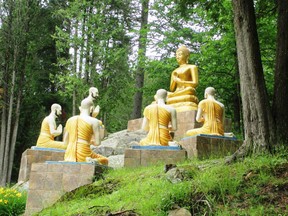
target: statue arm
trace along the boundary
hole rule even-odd
[[[171,112],[171,127],[172,125],[171,131],[176,131],[177,129],[177,115],[176,110],[173,109]]]
[[[93,123],[93,129],[94,141],[95,145],[99,145],[101,144],[100,129],[100,125],[98,120],[96,118],[95,121]]]
[[[170,86],[170,91],[173,92],[174,92],[177,86],[177,84],[176,80],[180,78],[177,77],[177,72],[175,71],[173,71],[171,75]]]
[[[149,127],[149,122],[147,118],[145,117],[144,116],[141,128],[141,130],[146,131],[150,130],[149,129],[148,125]]]
[[[187,85],[194,87],[192,88],[196,88],[198,86],[199,80],[198,74],[198,70],[197,66],[193,65],[192,65],[189,70],[191,76],[191,80],[190,81],[186,80],[188,81],[182,81],[183,84],[189,84]]]
[[[56,124],[55,119],[49,118],[48,117],[48,122],[51,135],[55,136],[53,137],[59,136],[62,132],[63,128],[61,124],[60,123],[56,129]]]
[[[200,122],[204,122],[204,119],[202,115],[202,108],[200,107],[200,103],[197,111],[196,120],[196,121],[202,123]]]
[[[64,134],[63,141],[65,146],[68,146],[69,140],[69,133],[68,132],[64,130],[65,131]]]

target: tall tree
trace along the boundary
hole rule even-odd
[[[234,23],[236,36],[237,52],[239,68],[241,93],[243,110],[244,130],[245,139],[241,148],[233,155],[232,160],[240,156],[243,156],[250,152],[257,153],[271,151],[273,136],[274,138],[272,115],[266,88],[261,60],[257,31],[254,4],[254,0],[234,0],[232,1],[234,16]]]
[[[136,92],[134,96],[134,106],[132,115],[132,119],[140,118],[141,116],[142,106],[143,94],[144,76],[146,51],[147,47],[148,24],[149,2],[149,0],[141,0],[142,4],[141,9],[141,16],[140,31],[139,35],[138,56],[138,63],[135,75],[135,81]]]
[[[33,10],[35,7],[35,1],[11,0],[3,2],[2,8],[6,11],[6,16],[2,16],[1,41],[1,45],[4,49],[5,54],[3,75],[4,79],[3,85],[4,87],[4,101],[2,109],[1,122],[0,162],[0,184],[3,185],[10,182],[10,179],[12,171],[14,156],[17,134],[18,133],[19,119],[25,75],[25,71],[27,51],[28,38],[30,23],[33,16]]]
[[[276,62],[275,66],[274,87],[273,111],[276,127],[276,131],[278,143],[288,144],[288,136],[287,132],[288,124],[288,100],[283,98],[288,94],[288,84],[287,86],[288,80],[288,31],[287,33],[288,25],[288,1],[278,0],[277,3],[278,19],[277,24],[278,22],[277,31],[277,43]]]

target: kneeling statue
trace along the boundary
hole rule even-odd
[[[213,87],[209,87],[205,89],[205,93],[204,95],[205,99],[199,102],[198,109],[196,117],[196,121],[204,123],[202,124],[204,125],[200,128],[189,130],[186,132],[186,136],[194,136],[200,134],[223,136],[224,136],[224,117],[225,119],[224,105],[215,99],[215,90]]]
[[[60,141],[56,141],[53,139],[57,136],[61,135],[62,133],[63,128],[61,124],[60,123],[56,129],[56,123],[55,119],[62,114],[62,109],[60,105],[55,103],[56,104],[52,104],[51,109],[51,113],[47,116],[45,117],[43,121],[42,121],[40,134],[38,138],[36,146],[38,147],[51,148],[66,149],[67,146],[62,142]]]
[[[170,131],[174,131],[177,129],[176,110],[172,107],[165,104],[167,96],[167,91],[163,89],[159,89],[156,94],[156,103],[152,103],[152,104],[147,106],[144,110],[144,117],[142,125],[142,130],[147,130],[149,126],[149,131],[147,137],[140,141],[140,145],[157,145],[168,146],[168,142],[173,140],[171,136]],[[171,126],[169,129],[169,124],[171,121]]]
[[[67,161],[78,162],[82,162],[91,161],[92,158],[96,162],[104,165],[108,165],[108,159],[101,155],[95,153],[90,149],[92,135],[94,137],[94,141],[96,145],[100,145],[101,141],[100,134],[100,121],[94,117],[90,116],[93,109],[93,101],[87,98],[82,100],[81,104],[80,115],[71,117],[67,121],[65,129],[64,140],[64,144],[68,145],[65,153],[64,160]]]

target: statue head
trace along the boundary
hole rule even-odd
[[[159,99],[163,99],[165,102],[167,98],[167,91],[164,89],[160,89],[158,90],[157,90],[156,94],[156,98]]]
[[[177,49],[176,54],[176,58],[178,62],[179,64],[181,60],[182,61],[185,63],[188,63],[188,58],[189,60],[190,53],[189,49],[185,46],[184,45],[182,46],[181,47]]]
[[[91,95],[93,99],[96,99],[99,95],[98,89],[95,87],[91,87],[89,90],[89,95]]]
[[[55,114],[58,118],[62,113],[62,108],[59,104],[53,103],[55,104],[52,104],[51,108],[51,112],[55,113]]]
[[[214,97],[216,92],[216,90],[212,87],[208,87],[205,89],[204,98],[207,98],[209,95]]]

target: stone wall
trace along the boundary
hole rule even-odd
[[[200,135],[196,135],[198,136],[193,136],[184,138],[180,141],[180,145],[187,151],[187,155],[189,159],[190,158],[196,157],[200,159],[208,158],[212,156],[213,157],[221,157],[232,154],[242,145],[243,141],[239,140],[234,139],[236,138],[231,138],[220,136]]]
[[[24,152],[22,154],[20,167],[18,179],[18,183],[25,182],[29,180],[31,168],[32,163],[42,163],[46,161],[63,161],[64,159],[65,150],[48,148],[36,148],[34,149],[28,149]]]
[[[155,165],[159,163],[172,164],[170,163],[175,164],[175,163],[184,161],[187,157],[187,151],[183,150],[178,147],[155,146],[154,146],[134,146],[138,148],[133,148],[127,149],[125,150],[124,159],[124,166],[127,167],[133,167],[144,166]]]
[[[73,190],[81,186],[92,183],[95,170],[95,165],[91,163],[82,162],[62,162],[48,161],[44,163],[33,163],[31,169],[28,194],[27,199],[25,212],[25,216],[29,216],[42,210],[42,209],[50,206],[58,200],[65,193]]]

